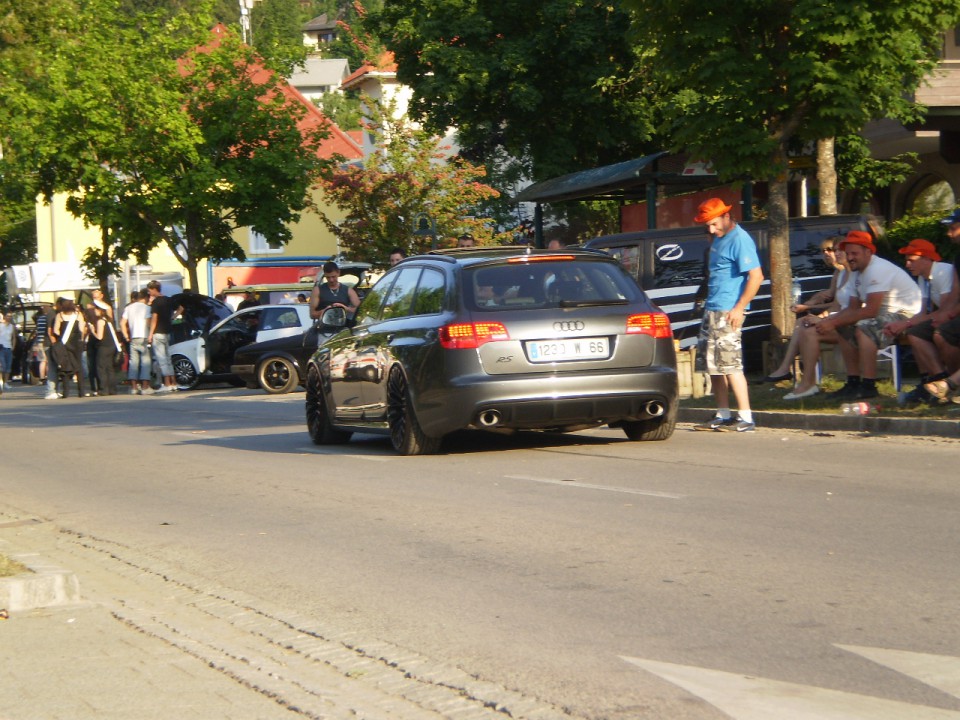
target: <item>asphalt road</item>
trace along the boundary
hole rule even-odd
[[[39,391],[17,387],[0,401],[0,491],[4,503],[50,519],[71,533],[122,548],[115,552],[251,598],[250,602],[316,619],[353,645],[384,643],[383,661],[410,654],[571,716],[594,719],[675,718],[960,718],[960,630],[957,571],[960,546],[960,486],[957,481],[958,441],[762,429],[754,434],[698,433],[683,425],[669,442],[628,443],[619,431],[515,437],[463,434],[450,438],[439,457],[397,458],[384,438],[358,436],[345,446],[316,448],[305,433],[301,393],[272,398],[256,391],[214,388],[168,396],[41,400]]]

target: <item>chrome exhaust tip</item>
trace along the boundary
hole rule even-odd
[[[500,413],[495,410],[488,410],[480,413],[479,420],[482,427],[493,427],[500,423],[501,417]]]
[[[665,407],[663,403],[659,401],[649,401],[645,407],[646,412],[653,417],[660,417],[665,411]]]

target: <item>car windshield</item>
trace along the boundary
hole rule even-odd
[[[570,260],[505,263],[479,266],[467,272],[466,301],[473,309],[518,309],[544,307],[565,307],[589,305],[624,304],[639,300],[643,295],[635,282],[614,263]]]

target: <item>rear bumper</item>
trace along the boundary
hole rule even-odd
[[[484,375],[462,377],[443,387],[426,392],[414,401],[420,426],[427,435],[437,437],[462,428],[544,429],[597,426],[625,420],[642,420],[657,416],[656,408],[648,407],[652,400],[664,408],[672,408],[678,397],[677,371],[671,367],[648,367],[614,373],[588,373],[564,376],[493,377]],[[495,412],[498,418],[495,426],[481,421],[481,414]]]

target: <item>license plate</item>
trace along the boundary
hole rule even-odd
[[[561,340],[530,341],[525,344],[530,362],[539,363],[586,359],[605,359],[609,357],[609,343],[607,338],[599,337],[591,338],[573,338]]]

